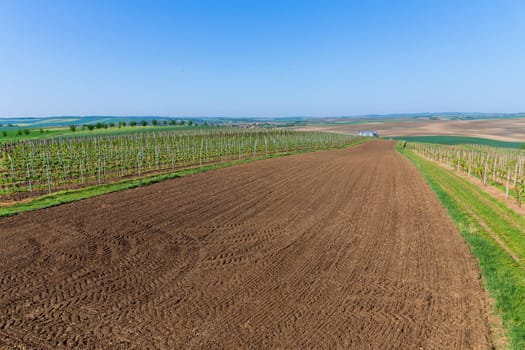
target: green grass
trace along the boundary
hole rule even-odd
[[[512,349],[525,349],[525,218],[507,207],[468,181],[437,165],[420,157],[411,151],[398,147],[398,150],[414,163],[424,176],[455,223],[458,229],[469,245],[473,254],[478,259],[485,287],[495,300],[495,306],[505,329]],[[491,235],[496,235],[521,262],[516,262]]]
[[[515,142],[508,142],[490,139],[482,138],[471,137],[461,136],[397,136],[395,137],[388,137],[388,139],[400,140],[404,140],[410,142],[432,143],[439,144],[451,145],[466,144],[474,144],[485,145],[494,147],[511,148],[522,148],[525,144],[525,143]]]
[[[21,140],[27,140],[51,138],[53,137],[71,133],[69,129],[63,128],[52,128],[42,129],[42,133],[39,129],[30,129],[30,134],[17,135],[18,130],[22,130],[26,128],[2,128],[0,131],[0,143]],[[3,134],[4,131],[7,135],[5,137]]]
[[[290,155],[311,152],[309,151],[297,151],[293,152],[287,152],[277,153],[266,156],[236,161],[227,162],[208,165],[196,168],[183,169],[178,171],[165,174],[155,175],[145,177],[138,179],[132,179],[106,184],[96,185],[74,190],[61,191],[31,199],[29,201],[19,202],[8,205],[0,206],[0,217],[15,215],[22,212],[30,211],[59,205],[93,197],[108,193],[115,192],[138,187],[146,186],[155,183],[188,175],[250,162],[258,160],[273,158]],[[350,144],[334,147],[327,148],[324,150],[352,147],[368,141],[365,137],[354,141]]]
[[[42,133],[40,128],[23,128],[15,127],[5,128],[0,128],[0,143],[7,142],[25,140],[48,139],[50,138],[61,137],[93,136],[116,135],[158,131],[189,130],[210,129],[213,127],[207,126],[173,126],[169,125],[163,126],[138,126],[127,126],[119,128],[118,126],[105,129],[95,129],[91,131],[87,129],[83,130],[81,126],[77,127],[76,131],[72,132],[69,127],[55,127],[43,128]],[[28,134],[17,135],[18,130],[22,130],[27,129],[31,132]],[[7,134],[7,136],[3,136],[4,130]]]

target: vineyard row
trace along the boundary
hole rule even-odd
[[[117,181],[126,178],[138,178],[151,174],[170,172],[182,168],[220,162],[253,158],[277,153],[324,149],[351,143],[357,140],[355,136],[332,133],[312,132],[302,132],[272,129],[256,130],[230,129],[214,129],[194,131],[171,131],[122,135],[112,135],[18,141],[0,145],[0,199],[19,199],[64,190]]]
[[[524,200],[525,188],[525,151],[514,149],[499,148],[479,145],[454,145],[454,146],[434,144],[416,143],[405,143],[407,148],[411,149],[428,159],[444,164],[448,166],[457,172],[478,178],[484,186],[491,184],[504,189],[506,199],[512,197],[516,199],[520,206]]]

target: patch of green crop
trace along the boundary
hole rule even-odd
[[[0,128],[0,143],[27,140],[32,140],[86,136],[99,136],[135,134],[152,132],[169,131],[211,130],[217,129],[216,127],[206,126],[186,126],[176,125],[142,126],[138,125],[134,126],[118,126],[91,130],[81,125],[77,125],[74,132],[68,127],[27,128],[21,127],[8,127]],[[28,129],[29,133],[23,132]]]
[[[488,146],[506,148],[514,148],[521,149],[525,143],[513,142],[508,142],[484,138],[469,137],[463,136],[456,136],[438,135],[436,136],[404,136],[388,137],[388,139],[399,140],[404,140],[410,142],[414,142],[429,143],[449,145],[470,144],[486,145]]]

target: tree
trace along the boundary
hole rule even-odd
[[[4,137],[7,137],[7,132],[5,131],[3,131],[2,134]]]
[[[71,132],[75,132],[77,128],[76,125],[70,125],[69,128],[71,131]]]
[[[93,131],[95,127],[96,126],[92,124],[88,124],[90,125],[87,125],[87,127],[89,131]]]
[[[193,125],[193,121],[191,120],[188,121],[188,126],[192,126]]]
[[[172,119],[169,121],[169,125],[176,125],[176,120]]]
[[[158,125],[158,121],[156,119],[152,119],[151,122],[152,125],[154,126]]]
[[[165,120],[163,120],[162,123],[163,126],[166,126],[167,125],[167,121]]]
[[[180,120],[180,123],[178,123],[182,126],[186,125],[185,124],[185,121],[184,120]]]
[[[137,125],[137,122],[135,121],[130,121],[129,124],[132,128],[133,127]]]
[[[116,124],[114,122],[110,122],[109,125],[109,127],[113,128],[113,126],[114,128]]]
[[[149,123],[145,120],[143,120],[140,122],[142,126],[147,126],[148,124]]]
[[[18,131],[17,129],[17,134],[15,135],[20,136],[22,135],[22,130],[20,129]]]

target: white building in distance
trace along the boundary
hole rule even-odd
[[[357,133],[361,136],[372,137],[378,137],[378,133],[376,131],[370,130],[362,130]]]

